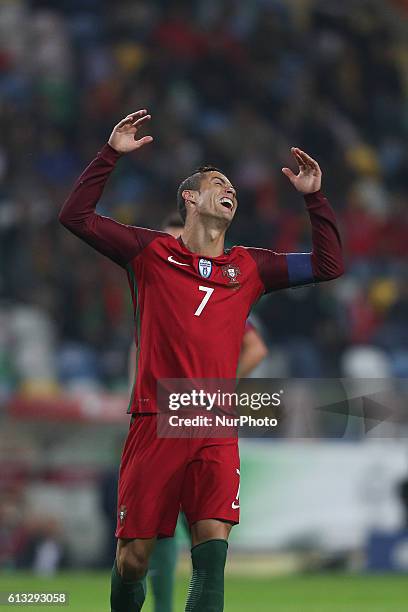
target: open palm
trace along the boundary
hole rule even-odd
[[[119,122],[114,128],[108,141],[111,147],[120,153],[128,153],[134,151],[143,146],[153,141],[152,136],[145,136],[137,140],[137,133],[145,122],[151,119],[151,115],[147,114],[147,110],[143,109],[130,114]]]
[[[282,171],[289,179],[296,189],[303,194],[316,193],[321,187],[321,181],[322,173],[318,163],[301,149],[293,147],[291,151],[299,166],[299,171],[297,175],[289,168],[283,168]]]

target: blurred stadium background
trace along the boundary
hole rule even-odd
[[[309,224],[298,196],[280,173],[281,166],[290,164],[289,146],[300,146],[319,160],[324,173],[324,189],[339,214],[348,270],[343,278],[321,287],[281,292],[261,300],[253,315],[269,345],[270,355],[255,374],[266,377],[397,378],[405,386],[408,373],[408,104],[408,3],[404,0],[203,0],[180,1],[2,0],[0,7],[0,457],[0,588],[62,588],[71,592],[73,610],[105,610],[112,553],[112,519],[116,471],[127,426],[127,361],[133,322],[125,274],[75,238],[57,223],[57,214],[76,176],[101,147],[119,117],[143,106],[151,110],[154,145],[121,161],[97,210],[127,223],[157,227],[174,206],[177,184],[200,162],[210,162],[222,168],[238,189],[240,209],[229,234],[229,241],[283,251],[308,250],[310,243]],[[406,611],[402,580],[392,574],[408,572],[408,409],[404,404],[405,419],[385,437],[360,435],[355,429],[341,439],[292,440],[290,428],[286,439],[242,441],[242,525],[233,533],[226,610],[359,611]],[[180,539],[182,553],[178,596],[182,602],[188,568],[187,541]],[[388,573],[386,577],[370,579],[370,572]]]

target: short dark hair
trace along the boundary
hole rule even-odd
[[[186,210],[185,201],[182,195],[184,190],[199,191],[201,186],[201,181],[205,173],[215,171],[222,173],[223,172],[214,166],[209,165],[205,165],[199,167],[193,174],[182,181],[178,188],[177,195],[177,208],[184,225],[186,218]]]

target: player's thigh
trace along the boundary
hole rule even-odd
[[[212,519],[220,522],[234,525],[239,522],[239,506],[240,470],[238,446],[236,441],[229,442],[209,443],[205,446],[197,447],[192,460],[187,467],[184,479],[181,499],[182,507],[190,526],[204,520]]]
[[[223,539],[227,541],[233,525],[228,522],[215,519],[205,519],[196,522],[191,527],[191,542],[193,546],[212,539]]]

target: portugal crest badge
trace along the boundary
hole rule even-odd
[[[232,285],[238,285],[239,283],[237,279],[240,274],[241,276],[241,272],[239,267],[233,264],[228,264],[223,266],[222,265],[222,270],[223,276],[227,277],[229,280],[229,284]]]
[[[200,274],[203,278],[207,279],[210,277],[212,270],[212,262],[209,260],[202,258],[201,257],[198,263],[198,266]]]

